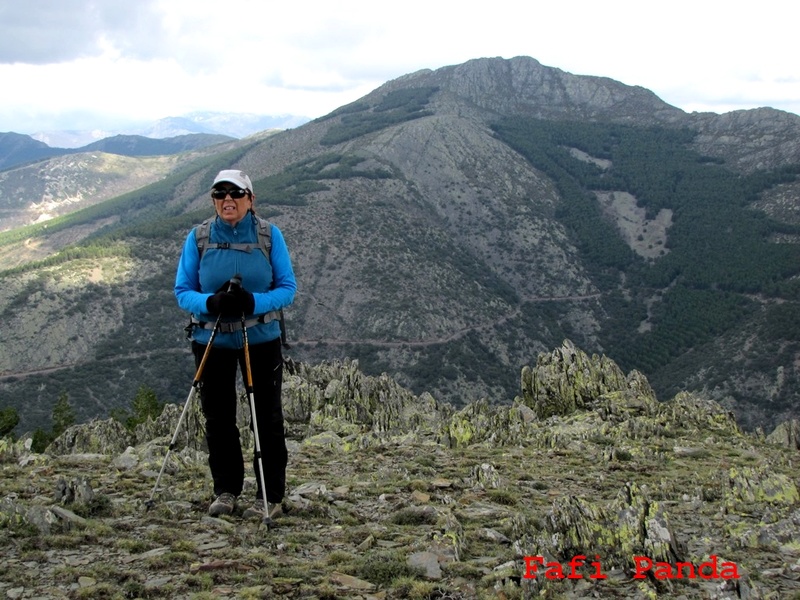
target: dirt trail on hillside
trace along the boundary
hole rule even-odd
[[[478,331],[490,330],[519,316],[523,305],[527,303],[552,302],[564,302],[586,300],[597,298],[602,294],[596,294],[552,297],[535,297],[527,298],[511,312],[491,322],[469,326],[445,336],[426,340],[404,341],[394,341],[363,339],[322,338],[312,339],[300,339],[291,341],[292,346],[343,345],[364,344],[386,348],[415,347],[427,347],[444,344],[460,339],[473,332]],[[84,361],[40,369],[25,371],[0,373],[0,382],[24,378],[31,376],[58,372],[62,370],[100,362],[123,359],[142,359],[151,357],[155,352],[147,351],[100,359]],[[185,347],[158,351],[159,356],[165,353],[190,353]]]

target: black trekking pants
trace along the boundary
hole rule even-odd
[[[246,370],[243,350],[212,347],[201,376],[200,392],[202,409],[206,419],[206,438],[209,450],[209,464],[216,496],[226,492],[238,497],[241,493],[244,481],[244,460],[236,421],[237,407],[237,373],[240,369],[244,380]],[[253,467],[258,485],[257,498],[264,498],[263,489],[269,502],[280,503],[285,493],[286,467],[288,463],[281,398],[283,361],[280,338],[266,343],[249,346],[255,409],[266,486],[261,482],[257,459],[254,450]],[[192,347],[197,367],[207,346],[193,342]]]

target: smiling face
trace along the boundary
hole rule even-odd
[[[254,198],[249,192],[242,195],[243,190],[236,185],[226,182],[221,182],[212,189],[212,199],[217,213],[221,219],[231,225],[235,225],[245,216],[252,206]],[[227,192],[223,197],[222,191]]]

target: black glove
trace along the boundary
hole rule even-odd
[[[240,286],[236,286],[232,288],[231,293],[235,298],[238,304],[239,314],[243,314],[248,315],[253,314],[255,307],[255,299],[253,294]]]
[[[207,311],[211,314],[226,316],[241,316],[240,301],[233,293],[225,291],[218,291],[207,299],[206,304]]]
[[[210,313],[215,314],[220,314],[227,317],[235,316],[248,315],[253,313],[255,308],[255,300],[253,294],[242,287],[241,282],[241,276],[237,274],[232,279],[221,286],[214,295],[207,300],[207,308]]]

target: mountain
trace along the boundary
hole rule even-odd
[[[306,117],[290,115],[270,116],[242,113],[195,112],[181,117],[170,117],[123,131],[60,131],[40,132],[31,136],[12,132],[0,133],[0,171],[33,161],[66,154],[100,150],[128,156],[163,155],[189,150],[236,138],[243,138],[269,130],[282,130],[299,126],[309,121]]]
[[[1,133],[0,138],[0,171],[10,169],[17,166],[53,157],[89,152],[103,151],[126,156],[162,156],[197,149],[235,139],[229,136],[210,134],[192,134],[163,139],[154,139],[141,136],[121,135],[105,138],[77,149],[52,148],[27,136],[11,133]]]
[[[175,265],[188,229],[213,213],[207,190],[217,170],[234,166],[249,172],[258,195],[257,210],[280,226],[288,242],[299,281],[299,294],[287,314],[292,359],[306,364],[350,357],[369,375],[390,374],[402,385],[459,407],[482,399],[504,406],[518,393],[521,367],[564,339],[644,373],[663,402],[683,390],[701,393],[731,410],[745,429],[771,429],[797,414],[800,245],[800,117],[768,108],[726,114],[684,113],[645,89],[605,78],[576,76],[522,56],[514,59],[478,59],[459,65],[413,73],[387,83],[357,101],[295,129],[211,148],[149,185],[50,220],[0,234],[0,259],[5,267],[0,294],[0,406],[16,406],[22,418],[20,431],[47,425],[56,398],[67,392],[82,421],[128,405],[139,387],[147,384],[165,401],[181,402],[193,375],[181,314],[172,295]]]
[[[100,140],[77,150],[81,152],[88,152],[99,151],[128,156],[150,156],[175,154],[229,141],[235,138],[228,136],[209,134],[190,134],[162,139],[154,139],[142,136],[124,135],[118,135]]]
[[[242,138],[266,130],[282,130],[297,127],[309,121],[309,118],[295,115],[284,115],[274,116],[240,113],[195,112],[186,115],[161,119],[151,123],[142,123],[134,127],[128,127],[122,130],[104,131],[50,131],[34,133],[31,137],[52,147],[75,148],[84,146],[100,139],[121,135],[136,135],[151,138],[162,139],[198,133],[213,134]]]
[[[86,208],[158,181],[187,163],[211,153],[223,151],[234,138],[203,134],[194,134],[161,140],[155,140],[138,136],[118,136],[100,141],[78,150],[44,149],[44,153],[56,155],[48,159],[41,159],[42,149],[37,146],[40,160],[29,160],[31,156],[24,157],[26,164],[0,171],[0,231],[6,231],[34,223],[43,223],[55,217]],[[21,154],[12,152],[8,160],[22,159]]]
[[[0,133],[0,169],[4,169],[9,168],[15,165],[50,157],[66,153],[63,150],[52,148],[41,142],[35,140],[29,136],[10,132],[5,133]]]
[[[587,354],[568,342],[527,365],[516,402],[498,407],[479,400],[458,410],[425,394],[418,397],[387,376],[367,377],[353,362],[286,366],[284,399],[289,457],[283,513],[270,528],[241,514],[255,496],[255,479],[247,457],[245,487],[235,515],[216,518],[206,516],[213,494],[198,402],[192,402],[179,429],[180,406],[169,404],[160,415],[129,429],[111,418],[70,427],[43,452],[31,452],[30,439],[0,440],[4,495],[0,502],[0,544],[3,568],[0,593],[9,598],[81,597],[102,598],[348,598],[431,599],[560,598],[761,599],[794,597],[800,585],[797,462],[799,423],[787,424],[770,437],[743,432],[721,405],[686,392],[659,403],[645,378],[635,371],[625,375],[612,360]],[[252,437],[244,401],[237,421],[246,456],[252,455]]]

